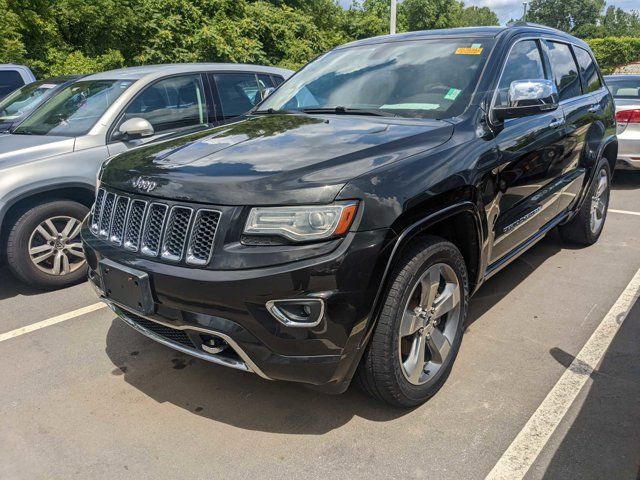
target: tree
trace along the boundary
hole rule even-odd
[[[529,9],[526,20],[542,24],[568,32],[576,31],[585,26],[590,25],[597,25],[600,17],[600,13],[604,7],[604,0],[532,0],[529,5]]]
[[[471,6],[463,9],[460,15],[457,25],[462,27],[475,26],[488,26],[499,25],[499,20],[496,14],[489,7],[483,7]]]
[[[453,27],[457,25],[462,14],[463,8],[463,4],[456,0],[404,0],[399,6],[406,19],[406,24],[409,31],[423,30]]]
[[[18,16],[14,12],[10,10],[6,0],[0,0],[0,12],[4,12],[0,17],[0,63],[22,63],[26,56],[26,48],[24,44],[22,35],[19,30],[20,20]]]

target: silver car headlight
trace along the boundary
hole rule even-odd
[[[246,222],[244,233],[248,235],[278,235],[294,241],[311,241],[325,239],[348,232],[354,220],[357,209],[357,201],[318,206],[263,207],[252,208]]]

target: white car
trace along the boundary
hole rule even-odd
[[[616,168],[621,169],[640,169],[640,75],[614,75],[605,77],[605,81],[612,93],[615,101],[616,107],[617,134],[619,144],[618,157]]]
[[[0,99],[17,89],[27,84],[33,83],[36,79],[34,75],[28,67],[22,65],[8,64],[0,64]]]

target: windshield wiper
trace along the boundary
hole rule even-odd
[[[303,113],[303,111],[299,110],[276,109],[271,108],[264,110],[256,110],[251,113],[256,114],[292,114]]]
[[[379,109],[350,108],[339,106],[334,107],[322,108],[316,108],[314,107],[302,109],[303,112],[311,114],[318,113],[330,113],[350,115],[384,116],[385,117],[397,117],[396,114]]]

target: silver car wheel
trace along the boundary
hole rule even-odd
[[[405,308],[400,326],[398,351],[402,371],[406,379],[413,385],[424,385],[434,377],[449,357],[460,320],[460,310],[461,294],[459,281],[452,267],[443,263],[438,263],[426,270],[414,287]]]
[[[49,275],[60,276],[67,275],[83,267],[86,262],[80,238],[81,220],[67,216],[56,216],[45,220],[37,226],[30,236],[28,245],[30,259],[39,270]]]
[[[598,175],[596,192],[592,197],[591,206],[590,226],[592,233],[598,233],[603,225],[607,207],[608,199],[608,189],[609,181],[606,169],[601,169]]]

